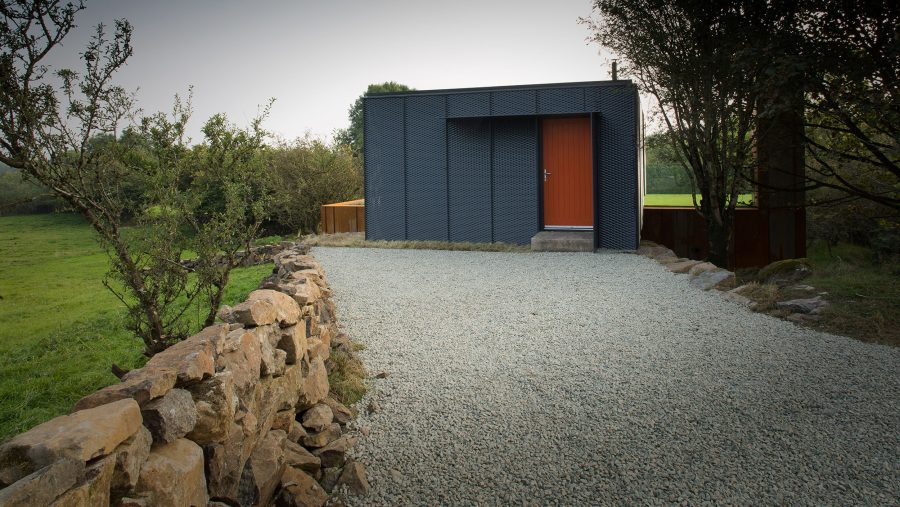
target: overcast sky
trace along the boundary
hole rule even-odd
[[[65,40],[65,47],[50,60],[56,66],[80,67],[78,56],[96,24],[126,17],[134,26],[134,55],[118,76],[119,85],[138,90],[139,106],[146,111],[170,110],[174,94],[185,93],[191,84],[194,88],[192,136],[198,141],[200,124],[213,113],[223,112],[238,124],[245,124],[269,98],[277,99],[265,127],[288,140],[308,132],[324,138],[347,124],[347,108],[372,83],[394,80],[419,89],[525,84],[609,79],[609,57],[587,41],[588,29],[576,20],[591,13],[591,0],[507,1],[418,1],[410,0],[334,1],[86,0],[87,7],[77,19],[78,29]]]

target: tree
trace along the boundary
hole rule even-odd
[[[406,85],[391,81],[379,84],[370,84],[367,89],[353,104],[348,111],[350,124],[348,128],[339,130],[335,132],[335,140],[337,144],[342,144],[349,145],[355,157],[363,158],[364,139],[363,122],[363,98],[367,95],[374,93],[399,92],[414,90]]]
[[[177,100],[171,117],[161,114],[144,117],[137,125],[127,125],[134,115],[132,95],[111,81],[132,53],[130,23],[119,19],[110,39],[103,25],[97,27],[82,56],[84,71],[61,70],[52,75],[42,61],[68,34],[83,3],[62,5],[57,1],[21,1],[0,3],[2,52],[0,58],[0,162],[23,171],[28,177],[50,189],[90,223],[110,257],[111,269],[103,283],[128,307],[128,327],[144,341],[146,354],[152,355],[187,335],[186,312],[206,297],[208,324],[214,316],[235,257],[236,244],[249,245],[263,219],[267,192],[257,178],[264,134],[260,127],[265,112],[246,131],[231,127],[223,117],[215,117],[204,127],[205,144],[195,151],[186,144],[184,134],[191,104]],[[202,208],[199,187],[224,195],[222,205]],[[180,262],[188,251],[197,253],[196,273],[189,272]],[[135,193],[134,181],[140,181],[141,192]]]
[[[759,50],[791,23],[792,19],[763,2],[678,0],[596,0],[593,7],[599,15],[598,19],[586,20],[594,34],[592,38],[622,58],[622,72],[635,78],[640,88],[654,98],[680,160],[690,171],[693,188],[703,197],[695,206],[706,221],[709,240],[709,261],[719,265],[727,265],[733,245],[735,209],[739,195],[754,171],[755,114],[763,89],[763,78],[769,65],[764,51]]]
[[[802,54],[807,70],[803,80],[807,91],[805,104],[807,112],[806,137],[809,159],[807,174],[809,189],[825,188],[836,191],[842,200],[866,199],[891,209],[896,213],[900,208],[900,78],[900,7],[895,1],[850,1],[836,2],[811,2],[802,13]]]

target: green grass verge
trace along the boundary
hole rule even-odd
[[[644,197],[644,205],[651,207],[693,207],[693,199],[691,194],[646,194]],[[739,206],[748,206],[753,204],[753,194],[741,194],[738,198]],[[700,202],[700,196],[697,195],[698,203]]]
[[[68,412],[81,396],[118,380],[109,372],[112,362],[128,369],[143,365],[142,343],[123,328],[124,306],[100,283],[108,265],[108,259],[98,244],[92,229],[77,215],[58,214],[0,217],[0,441],[49,419]],[[268,265],[233,270],[225,296],[225,304],[232,304],[243,299],[272,268]],[[199,329],[199,312],[192,312],[193,328]]]

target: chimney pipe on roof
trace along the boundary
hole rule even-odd
[[[617,60],[613,59],[612,61],[611,72],[611,77],[612,81],[616,81],[617,79]]]

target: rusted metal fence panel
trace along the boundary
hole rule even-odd
[[[323,205],[321,207],[321,222],[320,227],[321,233],[326,234],[346,232],[365,232],[365,208],[363,199]]]

